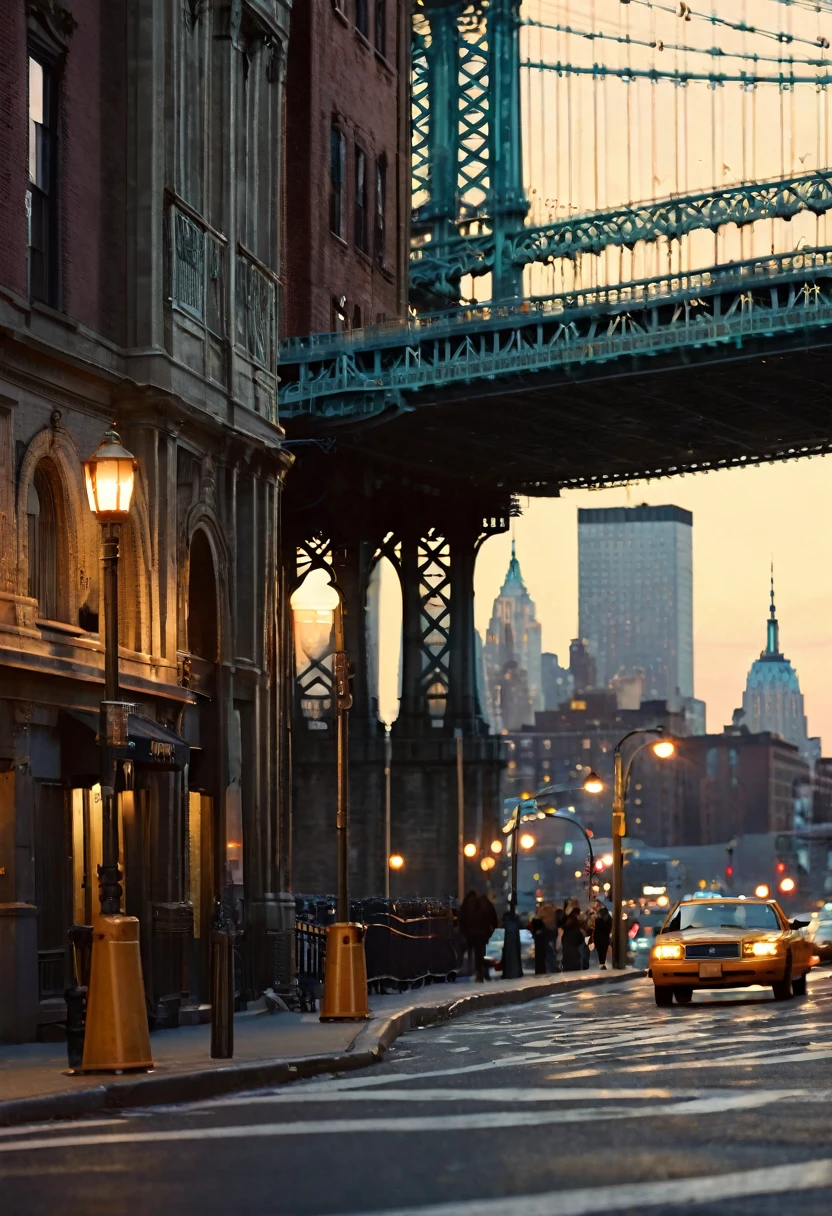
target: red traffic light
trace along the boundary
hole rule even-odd
[[[779,860],[776,864],[776,870],[778,874],[783,874],[786,869],[786,864]]]
[[[725,875],[727,879],[731,879],[733,876],[733,866],[729,865],[725,867]]]

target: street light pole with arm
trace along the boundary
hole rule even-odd
[[[515,808],[512,818],[503,828],[503,833],[509,837],[511,849],[511,885],[508,910],[503,918],[504,930],[503,978],[514,979],[522,977],[522,969],[519,920],[517,916],[517,884],[518,832],[521,819],[521,808],[525,806],[537,808],[537,798],[558,793],[582,792],[599,793],[604,787],[595,773],[590,773],[581,786],[545,786],[534,794],[521,800]]]
[[[636,735],[656,735],[660,737],[664,734],[664,727],[659,726],[652,728],[641,728],[628,732],[616,745],[614,752],[614,777],[612,815],[613,861],[612,888],[613,910],[612,960],[614,969],[622,970],[626,963],[622,931],[623,861],[623,839],[626,834],[626,801],[633,762],[636,755],[652,743],[648,740],[638,746],[632,753],[624,767],[621,749],[626,741]],[[667,758],[673,754],[675,746],[671,740],[660,740],[652,744],[655,754],[661,758]]]

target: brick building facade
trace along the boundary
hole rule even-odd
[[[407,306],[407,270],[410,199],[409,164],[409,5],[388,0],[308,0],[293,11],[286,84],[292,102],[287,111],[283,336],[292,336],[366,326],[403,316]]]
[[[293,924],[279,786],[282,757],[278,580],[281,483],[289,465],[276,415],[280,172],[289,0],[245,0],[207,5],[187,0],[6,0],[0,40],[0,1000],[0,1039],[32,1039],[43,1022],[62,1017],[67,927],[97,910],[96,862],[100,852],[96,713],[103,682],[98,529],[85,500],[81,466],[113,419],[139,464],[131,520],[123,529],[120,577],[120,693],[136,707],[131,730],[163,730],[189,744],[188,763],[159,764],[148,748],[120,805],[126,912],[139,916],[147,1001],[155,1024],[177,1023],[180,1008],[207,998],[207,933],[214,897],[226,893],[243,932],[242,996],[274,982],[275,945]]]

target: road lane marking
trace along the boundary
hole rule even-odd
[[[301,1136],[437,1133],[528,1127],[529,1114],[527,1110],[495,1112],[468,1112],[460,1115],[353,1118],[326,1120],[295,1120],[291,1122],[174,1129],[156,1131],[50,1137],[0,1144],[0,1154],[80,1148],[258,1138],[277,1138]],[[787,1101],[801,1102],[802,1092],[777,1091],[743,1092],[643,1107],[576,1109],[569,1110],[569,1123],[641,1119],[660,1119],[717,1114],[743,1110],[758,1110],[765,1105]],[[564,1109],[535,1111],[534,1126],[563,1123]]]
[[[644,1208],[660,1205],[675,1209],[686,1207],[695,1208],[707,1203],[760,1195],[816,1190],[832,1185],[832,1159],[703,1177],[699,1176],[656,1182],[621,1184],[568,1191],[558,1190],[535,1195],[466,1200],[423,1206],[380,1210],[355,1216],[504,1216],[510,1212],[512,1216],[597,1216],[598,1212],[640,1211]]]
[[[0,1137],[20,1137],[36,1132],[42,1133],[47,1130],[65,1131],[69,1129],[111,1126],[125,1123],[123,1118],[110,1118],[108,1119],[84,1119],[69,1121],[57,1121],[51,1124],[47,1123],[31,1124],[5,1128],[0,1128]]]
[[[354,1090],[350,1092],[318,1091],[313,1094],[296,1089],[210,1099],[176,1106],[165,1105],[134,1112],[140,1115],[174,1112],[183,1114],[206,1110],[222,1110],[232,1107],[279,1104],[284,1105],[313,1104],[325,1102],[362,1102],[377,1101],[404,1102],[447,1101],[520,1103],[525,1102],[574,1101],[677,1100],[713,1097],[736,1093],[733,1089],[700,1088],[696,1089],[673,1089],[666,1087],[625,1088],[560,1086],[545,1087],[457,1088],[441,1089],[435,1088],[369,1091]],[[814,1091],[801,1091],[801,1097]],[[799,1091],[790,1091],[795,1097]]]

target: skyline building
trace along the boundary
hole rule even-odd
[[[541,626],[536,618],[535,606],[525,585],[516,554],[516,543],[512,541],[511,558],[503,585],[494,602],[484,646],[484,659],[488,713],[493,731],[515,730],[526,724],[533,724],[535,712],[543,709]]]
[[[643,699],[691,705],[694,699],[692,561],[692,513],[674,505],[651,506],[645,504],[635,507],[578,509],[579,556],[579,631],[595,661],[597,685],[604,688],[641,678]]]
[[[770,590],[770,605],[765,648],[751,665],[743,695],[741,715],[735,715],[741,725],[753,733],[768,731],[795,745],[804,759],[810,760],[820,753],[820,743],[809,739],[803,698],[797,673],[780,649],[779,624],[776,614],[772,568]]]

